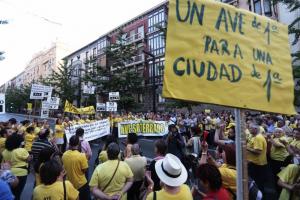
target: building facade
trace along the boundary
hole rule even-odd
[[[96,40],[67,56],[65,58],[68,62],[69,66],[74,69],[74,84],[78,84],[78,99],[73,102],[79,106],[84,103],[84,96],[82,92],[83,85],[88,85],[92,83],[82,82],[83,69],[92,64],[110,68],[111,72],[115,70],[109,66],[109,63],[105,54],[105,48],[116,42],[116,36],[121,29],[124,34],[122,36],[128,44],[135,43],[137,48],[137,52],[131,62],[125,64],[126,67],[133,67],[144,75],[144,93],[136,95],[136,101],[141,104],[144,111],[151,110],[153,109],[153,101],[155,95],[155,98],[156,110],[161,111],[165,109],[165,104],[166,100],[161,96],[162,90],[163,74],[165,62],[165,31],[167,26],[168,6],[168,1],[166,1],[152,8],[131,20],[128,21],[111,31],[101,36]],[[258,14],[266,16],[276,20],[278,20],[278,5],[274,6],[271,0],[219,0],[237,7],[249,10]],[[107,98],[98,96],[97,102],[105,102]],[[87,60],[91,60],[94,62],[87,62]]]
[[[69,53],[69,51],[64,44],[60,43],[53,43],[50,48],[43,51],[39,52],[33,56],[33,57],[27,65],[24,71],[20,75],[19,80],[24,82],[19,82],[18,85],[26,85],[31,83],[34,81],[38,81],[39,79],[48,77],[53,71],[57,71],[57,70],[62,63],[61,61],[62,57],[68,53]]]

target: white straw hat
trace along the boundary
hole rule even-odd
[[[158,176],[162,182],[169,186],[171,186],[176,187],[181,185],[186,182],[187,178],[187,170],[178,158],[172,154],[167,154],[164,159],[163,159],[156,161],[155,165],[155,169]]]

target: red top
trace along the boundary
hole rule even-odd
[[[226,189],[222,188],[221,189],[215,192],[209,192],[206,197],[203,198],[203,200],[230,200],[230,198],[229,194]]]

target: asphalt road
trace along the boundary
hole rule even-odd
[[[150,159],[154,157],[154,142],[157,138],[139,138],[139,143],[141,147],[143,155]],[[30,200],[32,196],[34,185],[35,177],[34,179],[34,174],[31,170],[31,173],[28,175],[26,185],[23,191],[21,198],[23,200]],[[99,149],[102,149],[103,143],[101,140],[90,142],[93,153],[93,155],[89,163],[89,176],[90,178],[92,174],[94,169],[94,164],[96,157],[97,159]],[[32,120],[34,118],[30,117],[21,115],[11,114],[7,114],[9,113],[0,115],[0,121],[7,121],[11,118],[15,118],[19,122],[28,119]],[[125,140],[123,138],[120,142],[121,149],[125,149],[123,144]],[[54,127],[54,120],[50,118],[49,122],[52,128]],[[43,119],[38,119],[41,120]]]

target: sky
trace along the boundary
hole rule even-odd
[[[8,24],[0,24],[0,51],[4,51],[5,60],[0,61],[0,86],[23,71],[35,53],[50,47],[53,42],[60,41],[68,45],[72,52],[93,41],[103,34],[113,29],[123,23],[129,20],[164,1],[165,0],[71,0],[0,0],[0,20],[8,20]]]

